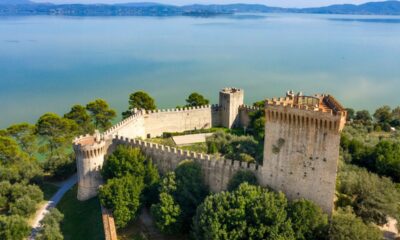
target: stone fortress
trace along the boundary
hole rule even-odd
[[[235,173],[241,169],[252,171],[257,177],[262,186],[268,186],[276,190],[284,192],[289,199],[305,198],[313,201],[329,214],[333,211],[334,203],[337,168],[339,153],[340,134],[345,124],[347,114],[343,107],[330,95],[303,96],[289,91],[284,98],[274,98],[265,100],[265,137],[263,163],[260,165],[222,158],[218,159],[215,156],[183,150],[140,140],[160,136],[165,132],[180,132],[197,129],[204,129],[220,126],[228,128],[239,127],[247,127],[250,121],[249,113],[259,109],[244,105],[244,90],[235,88],[223,88],[219,94],[219,104],[198,107],[149,111],[139,110],[134,110],[131,116],[112,127],[102,134],[98,133],[79,137],[74,140],[73,145],[76,156],[78,175],[78,200],[85,200],[97,195],[98,187],[103,183],[100,171],[107,156],[120,144],[141,148],[146,155],[150,156],[161,173],[174,170],[182,160],[189,159],[196,161],[202,166],[204,181],[214,193],[225,190],[230,179]]]

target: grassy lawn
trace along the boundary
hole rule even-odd
[[[104,239],[104,232],[102,222],[101,210],[100,205],[98,198],[93,198],[89,200],[82,202],[77,200],[77,186],[70,190],[66,193],[57,207],[64,215],[64,219],[61,224],[61,229],[65,240],[100,240]]]
[[[185,150],[192,151],[199,153],[207,153],[208,149],[207,144],[205,143],[194,143],[194,144],[178,147]]]

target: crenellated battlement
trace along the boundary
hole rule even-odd
[[[193,160],[200,163],[200,162],[205,161],[209,162],[213,165],[218,165],[222,167],[230,167],[232,166],[238,169],[240,168],[249,170],[254,171],[258,170],[258,165],[254,163],[248,163],[236,160],[227,159],[223,158],[218,158],[212,155],[190,151],[168,146],[164,145],[136,139],[127,138],[122,136],[114,136],[113,141],[114,144],[122,144],[133,147],[139,147],[145,152],[151,151],[170,154],[176,155],[178,158],[185,159]]]
[[[239,106],[239,110],[243,110],[254,111],[260,110],[260,108],[258,107],[253,106],[249,105],[242,104],[244,105]]]
[[[265,107],[266,121],[276,122],[277,121],[288,124],[292,124],[296,126],[303,127],[315,126],[317,128],[325,129],[339,132],[343,129],[346,119],[347,112],[344,109],[331,95],[316,95],[313,97],[301,96],[293,97],[277,98],[267,99]]]

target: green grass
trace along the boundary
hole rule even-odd
[[[48,201],[54,194],[58,191],[59,187],[52,183],[48,182],[44,182],[38,187],[40,187],[44,194],[44,200]]]
[[[199,153],[207,153],[208,149],[207,144],[205,143],[194,143],[194,144],[178,147],[185,150],[192,151]]]
[[[102,222],[101,210],[100,205],[98,198],[93,198],[89,200],[81,202],[77,200],[77,186],[67,192],[57,206],[57,207],[64,215],[64,219],[61,224],[61,229],[65,240],[100,240],[104,239],[104,232]]]

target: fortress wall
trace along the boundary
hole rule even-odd
[[[137,137],[145,138],[144,120],[144,116],[142,112],[143,111],[137,111],[131,116],[125,119],[113,126],[105,132],[104,133],[103,135],[106,136],[118,135],[123,136],[136,138]]]
[[[144,115],[144,125],[145,133],[146,137],[152,137],[161,136],[165,132],[181,132],[189,130],[200,129],[206,129],[219,125],[219,108],[217,105],[209,106],[193,107],[181,109],[171,109],[151,111]],[[129,137],[133,137],[130,134]]]
[[[182,160],[193,160],[201,165],[203,171],[202,172],[205,183],[209,186],[211,191],[216,192],[222,191],[227,189],[227,185],[229,181],[236,172],[241,169],[246,169],[254,172],[256,176],[260,176],[259,169],[255,164],[249,164],[234,160],[218,159],[210,155],[193,152],[153,143],[143,141],[136,139],[132,139],[121,137],[117,137],[113,139],[113,145],[123,144],[129,146],[141,148],[144,153],[152,158],[153,162],[163,174],[169,171],[173,171],[179,164]]]
[[[252,111],[253,112],[260,110],[259,108],[253,106],[243,105],[239,107],[239,121],[240,127],[247,127],[251,124],[250,123],[251,120],[249,115]]]
[[[340,115],[336,116],[331,113],[314,111],[305,111],[301,109],[279,106],[267,106],[266,111],[266,120],[265,131],[266,135],[264,148],[263,175],[262,184],[284,192],[289,199],[305,198],[313,201],[321,207],[326,213],[331,213],[333,209],[336,182],[337,166],[339,155],[339,147],[341,124],[345,119]]]

